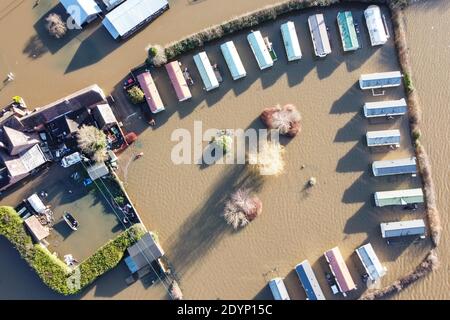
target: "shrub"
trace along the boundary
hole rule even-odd
[[[62,19],[61,16],[55,13],[51,13],[45,18],[46,24],[46,28],[50,35],[58,39],[62,38],[67,32],[67,27],[65,23]]]
[[[301,116],[295,106],[290,104],[288,104],[282,107],[278,105],[274,107],[264,109],[260,117],[262,121],[269,129],[273,129],[278,130],[281,134],[293,137],[299,133],[300,129],[300,124]]]
[[[85,125],[80,128],[77,135],[78,145],[82,152],[89,156],[93,160],[97,162],[103,162],[107,160],[107,143],[106,136],[104,132],[93,126],[87,126]]]
[[[283,155],[284,151],[281,145],[277,142],[266,142],[259,146],[259,151],[255,150],[249,151],[248,160],[249,164],[262,176],[269,175],[277,175],[281,174],[284,170],[285,164],[283,159]]]
[[[404,76],[403,80],[406,88],[407,92],[412,92],[414,89],[411,77],[409,73],[405,73]]]
[[[213,140],[212,140],[215,145],[222,149],[223,153],[224,154],[229,151],[231,150],[233,143],[233,138],[228,134],[224,131],[221,131],[217,137],[213,137]]]
[[[137,86],[134,86],[127,90],[127,92],[128,96],[133,104],[139,104],[144,102],[145,100],[145,96],[142,90]]]
[[[261,214],[262,210],[262,203],[258,197],[254,195],[252,195],[249,189],[238,189],[235,193],[231,195],[230,200],[226,203],[223,215],[228,225],[232,225],[234,229],[246,226],[250,222],[254,220],[257,216]]]
[[[149,45],[147,48],[148,56],[148,62],[156,67],[159,67],[167,63],[167,57],[165,51],[163,47],[159,45]]]
[[[114,200],[119,206],[123,206],[125,202],[125,198],[122,196],[116,196],[115,198],[114,196]]]

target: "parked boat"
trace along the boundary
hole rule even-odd
[[[72,230],[77,231],[78,229],[79,224],[77,220],[68,212],[65,212],[63,218],[68,225]]]

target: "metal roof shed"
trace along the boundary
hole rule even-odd
[[[92,180],[95,180],[109,174],[109,172],[108,167],[104,164],[106,163],[100,162],[102,163],[97,163],[89,167],[87,167],[87,171],[89,176]]]
[[[388,160],[374,161],[372,165],[372,169],[374,176],[383,176],[403,174],[416,174],[417,170],[416,157],[401,159],[392,160]]]
[[[371,102],[365,103],[363,107],[364,114],[366,118],[384,117],[388,117],[399,116],[406,114],[407,110],[407,105],[406,101],[403,97],[402,99],[385,101]]]
[[[46,211],[47,208],[37,194],[36,193],[27,198],[28,203],[30,204],[33,209],[34,210],[38,213],[42,213]]]
[[[351,276],[347,266],[338,247],[334,247],[334,248],[327,251],[324,254],[325,257],[336,280],[336,282],[342,294],[346,297],[346,293],[357,288]]]
[[[98,17],[98,14],[102,12],[102,11],[98,5],[95,0],[59,0],[64,7],[67,13],[73,18],[76,25],[80,27],[86,23],[90,23]]]
[[[100,104],[96,106],[95,106],[93,110],[93,115],[98,124],[100,128],[103,128],[108,125],[115,124],[118,122],[109,104]]]
[[[287,56],[288,61],[298,60],[302,58],[302,54],[294,22],[289,21],[283,24],[282,24],[280,28]]]
[[[325,300],[325,297],[322,291],[315,275],[308,260],[304,260],[304,261],[295,266],[295,270],[306,293],[308,300]]]
[[[380,7],[374,5],[370,5],[364,12],[366,23],[370,38],[371,44],[373,46],[381,45],[387,42],[389,38],[389,35],[386,29],[381,13]]]
[[[377,207],[400,205],[404,206],[411,204],[418,204],[424,202],[424,197],[423,192],[421,188],[416,188],[414,189],[410,189],[387,191],[375,192],[374,197],[375,203]]]
[[[337,21],[344,51],[352,51],[356,50],[360,47],[355,27],[352,14],[349,10],[344,12],[339,12],[337,16]]]
[[[223,55],[232,76],[233,80],[237,80],[246,76],[246,71],[243,65],[239,55],[233,41],[228,41],[220,46]]]
[[[277,278],[271,279],[269,282],[269,286],[275,300],[290,300],[290,298],[282,278],[278,277]]]
[[[24,223],[34,239],[38,242],[39,242],[49,236],[50,234],[49,228],[45,226],[41,225],[41,224],[35,215],[33,215],[28,218],[24,220]]]
[[[366,133],[366,137],[367,145],[370,147],[393,146],[397,147],[400,145],[400,141],[401,137],[400,132],[397,128],[393,130],[385,130],[373,131],[369,131]]]
[[[260,69],[263,70],[273,66],[273,60],[270,54],[262,36],[260,31],[253,31],[247,35],[247,39]]]
[[[169,8],[168,0],[128,0],[121,4],[107,14],[106,15],[102,23],[106,28],[114,39],[125,38],[129,36],[145,24],[156,18]]]
[[[316,56],[320,57],[324,57],[332,52],[330,42],[328,37],[328,33],[323,14],[317,14],[308,17],[308,23],[312,39],[314,49]]]
[[[219,83],[211,64],[209,59],[205,51],[203,51],[193,56],[194,61],[199,72],[205,87],[205,91],[209,91],[219,87]]]
[[[423,219],[416,219],[418,220],[413,220],[394,222],[381,223],[380,225],[382,237],[387,238],[407,236],[412,236],[417,235],[421,237],[425,236],[426,230],[425,223]]]
[[[147,266],[152,262],[160,258],[164,255],[164,251],[158,243],[148,231],[144,236],[133,245],[127,249],[129,257],[126,261],[129,268],[132,273],[136,272],[143,268]]]
[[[165,67],[175,91],[178,99],[181,102],[190,99],[192,96],[189,88],[184,77],[178,61],[174,61],[165,65]]]
[[[387,269],[381,264],[370,243],[369,243],[360,247],[355,250],[365,269],[369,277],[373,282],[383,277],[386,273]]]
[[[401,85],[402,75],[400,71],[393,71],[391,72],[384,72],[380,73],[364,74],[360,76],[359,82],[360,88],[364,90],[367,89],[377,89],[391,87],[396,87]]]
[[[149,71],[145,71],[137,76],[137,79],[141,88],[143,91],[148,105],[152,113],[157,113],[165,110],[164,106],[154,81]]]

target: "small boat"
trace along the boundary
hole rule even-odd
[[[78,229],[79,224],[77,220],[68,212],[65,212],[63,218],[68,225],[72,230],[77,231]]]

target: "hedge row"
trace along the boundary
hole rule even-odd
[[[33,244],[31,237],[27,234],[22,220],[16,211],[12,207],[2,206],[0,209],[0,234],[8,239],[19,252],[22,257],[31,266],[46,285],[55,291],[65,295],[74,294],[81,290],[100,276],[114,267],[120,262],[127,248],[136,242],[145,232],[145,228],[140,224],[135,225],[123,232],[116,238],[108,242],[95,253],[83,262],[73,270],[66,266],[65,263],[53,255],[44,247],[38,244]],[[80,270],[80,276],[79,286],[70,286],[69,278]]]

